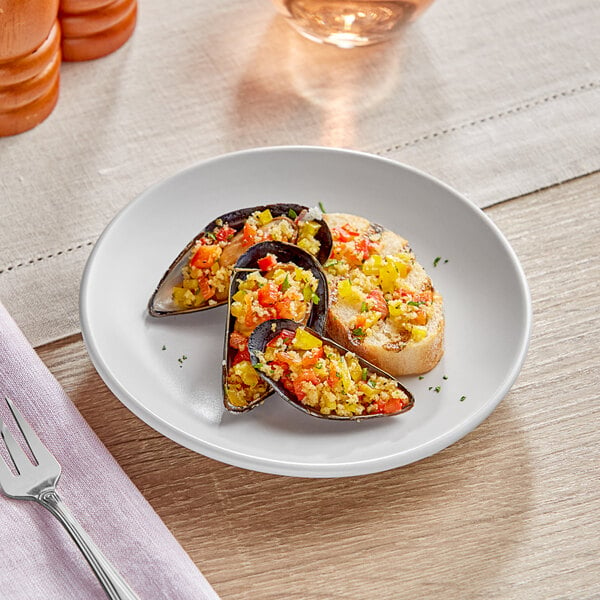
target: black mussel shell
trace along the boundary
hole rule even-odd
[[[289,403],[301,411],[312,416],[332,420],[349,420],[360,421],[366,419],[398,415],[411,409],[414,404],[414,396],[400,382],[391,375],[367,361],[356,355],[359,364],[368,371],[395,381],[396,385],[408,396],[410,403],[401,410],[394,413],[378,413],[356,416],[325,415],[307,406],[303,405],[287,390],[277,381],[273,380],[262,372],[258,371],[261,377]],[[264,322],[253,331],[249,339],[248,346],[252,364],[256,365],[260,362],[259,355],[265,352],[268,343],[283,330],[295,331],[301,324],[288,319],[277,319]],[[318,331],[305,327],[311,334],[320,339],[326,344],[335,348],[343,354],[347,354],[348,350],[334,341],[325,337]]]
[[[318,282],[316,294],[319,298],[318,304],[312,304],[306,324],[312,329],[322,332],[326,322],[328,306],[328,289],[326,277],[319,263],[311,254],[292,244],[272,241],[265,241],[250,247],[236,262],[230,284],[229,298],[223,354],[222,379],[224,405],[231,412],[245,412],[254,408],[263,402],[274,391],[270,388],[259,398],[246,406],[235,406],[228,401],[226,389],[227,375],[233,360],[233,355],[230,351],[229,338],[234,329],[235,319],[231,314],[231,300],[238,290],[240,283],[246,279],[249,273],[259,270],[258,261],[270,254],[275,255],[280,263],[291,263],[305,270],[310,270]]]
[[[199,307],[183,308],[176,305],[172,297],[172,288],[181,284],[182,276],[181,277],[182,268],[188,263],[191,252],[195,245],[197,240],[208,233],[212,233],[216,227],[223,223],[227,224],[238,232],[243,229],[245,222],[251,214],[269,209],[274,218],[285,216],[293,219],[304,211],[309,211],[308,207],[296,204],[281,203],[243,208],[222,215],[212,221],[189,242],[171,264],[159,282],[148,303],[148,313],[154,317],[159,317],[203,311],[226,303],[228,299],[224,299],[214,304],[207,304]],[[315,237],[320,243],[320,249],[316,259],[323,265],[329,257],[332,246],[331,231],[324,220],[320,220],[320,228]]]

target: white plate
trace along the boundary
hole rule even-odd
[[[153,428],[180,444],[209,457],[244,468],[276,474],[309,477],[334,477],[372,473],[404,465],[434,454],[469,433],[491,413],[511,387],[525,358],[530,333],[531,307],[526,280],[516,256],[504,237],[482,211],[444,184],[416,170],[386,159],[351,151],[304,147],[281,147],[244,151],[205,161],[150,188],[119,213],[99,239],[87,263],[81,286],[80,312],[83,335],[93,363],[106,384],[127,407]],[[402,380],[414,393],[417,405],[405,415],[363,422],[330,422],[304,415],[274,395],[250,414],[230,414],[224,409],[221,396],[221,361],[226,307],[200,313],[158,319],[147,316],[146,304],[159,279],[178,252],[212,219],[235,208],[287,201],[312,206],[321,201],[328,211],[359,214],[405,236],[446,301],[446,351],[441,363],[421,380],[411,376]]]

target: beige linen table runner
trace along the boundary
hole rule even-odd
[[[202,159],[247,147],[295,144],[337,146],[370,152],[417,167],[447,182],[482,207],[597,170],[600,165],[600,3],[587,0],[503,0],[439,0],[394,43],[349,51],[313,44],[292,31],[275,12],[268,0],[229,0],[221,2],[179,1],[176,6],[157,0],[141,0],[138,29],[123,49],[98,61],[62,65],[61,97],[53,114],[33,131],[0,141],[0,297],[32,343],[38,345],[78,331],[78,290],[84,263],[99,234],[119,210],[150,185]]]

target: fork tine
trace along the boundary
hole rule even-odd
[[[18,473],[21,474],[26,469],[29,464],[30,467],[32,463],[6,426],[4,422],[1,422],[0,430],[0,434],[6,446],[9,455]]]
[[[33,456],[38,464],[47,463],[52,463],[57,464],[56,458],[52,455],[37,436],[25,419],[9,398],[5,397],[6,402]]]
[[[10,493],[10,489],[11,483],[15,478],[15,476],[4,459],[0,456],[0,490],[2,490],[6,493]],[[0,432],[4,430],[5,426],[1,419],[0,422]]]

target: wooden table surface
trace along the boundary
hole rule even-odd
[[[79,335],[36,349],[63,386],[80,411],[224,600],[416,599],[600,599],[600,402],[599,336],[600,172],[505,202],[486,210],[514,247],[528,277],[533,301],[534,324],[530,348],[523,370],[509,394],[482,425],[447,450],[414,464],[375,475],[328,480],[291,478],[247,471],[200,456],[165,438],[134,416],[112,395],[94,370]]]

